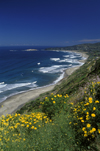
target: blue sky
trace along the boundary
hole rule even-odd
[[[100,0],[0,0],[0,46],[18,46],[22,45],[43,46],[69,46],[77,44],[86,43],[91,43],[100,42]]]

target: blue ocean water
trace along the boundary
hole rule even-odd
[[[4,100],[13,95],[16,94],[32,89],[33,89],[51,84],[55,84],[56,83],[63,78],[64,74],[64,70],[71,67],[79,65],[83,65],[77,60],[84,59],[81,55],[73,52],[61,51],[57,50],[51,51],[45,51],[45,47],[27,47],[23,46],[25,47],[0,47],[0,102],[4,101]],[[37,49],[37,51],[27,51],[30,49]]]

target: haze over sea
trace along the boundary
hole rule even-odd
[[[51,51],[45,51],[45,48],[47,47],[30,47],[22,46],[20,47],[0,47],[0,102],[4,101],[6,99],[11,96],[15,94],[21,93],[27,91],[31,89],[34,89],[52,84],[54,84],[61,80],[64,76],[64,70],[66,70],[68,68],[79,65],[83,65],[78,60],[84,59],[80,54],[72,52],[62,51],[57,50]],[[28,49],[35,49],[38,51],[28,51]]]

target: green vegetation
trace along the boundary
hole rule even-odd
[[[99,151],[100,149],[100,77],[100,59],[99,55],[100,47],[100,43],[95,44],[87,44],[74,46],[70,48],[72,50],[77,47],[77,49],[82,49],[79,51],[88,51],[89,57],[85,64],[82,66],[70,76],[62,80],[62,82],[58,85],[51,91],[47,93],[40,95],[37,99],[32,101],[28,103],[14,114],[5,116],[7,117],[2,116],[0,119],[0,150],[3,151],[51,151]]]

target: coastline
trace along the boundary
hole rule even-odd
[[[53,85],[46,86],[32,90],[29,90],[29,91],[17,94],[8,98],[4,101],[0,103],[0,116],[4,115],[5,117],[6,115],[7,114],[11,114],[19,109],[26,103],[37,98],[37,96],[38,98],[40,94],[53,90],[54,87],[58,84],[59,84],[60,80],[59,82]],[[72,67],[65,70],[65,77],[69,76],[70,75],[76,70],[80,68],[80,66],[75,66],[77,67]],[[88,55],[86,53],[82,52],[66,50],[66,51],[70,52],[74,52],[80,54],[82,57],[87,58],[84,60],[78,60],[82,63],[85,63],[87,59],[88,57]],[[61,82],[63,80],[62,78]]]
[[[68,50],[68,52],[72,52],[80,54],[83,58],[86,58],[84,60],[80,60],[78,61],[84,64],[88,58],[90,56],[88,55],[84,52],[80,52],[75,50],[70,51],[72,50]],[[71,75],[74,71],[80,68],[80,64],[79,66],[68,68],[65,72],[65,73],[67,76]]]

